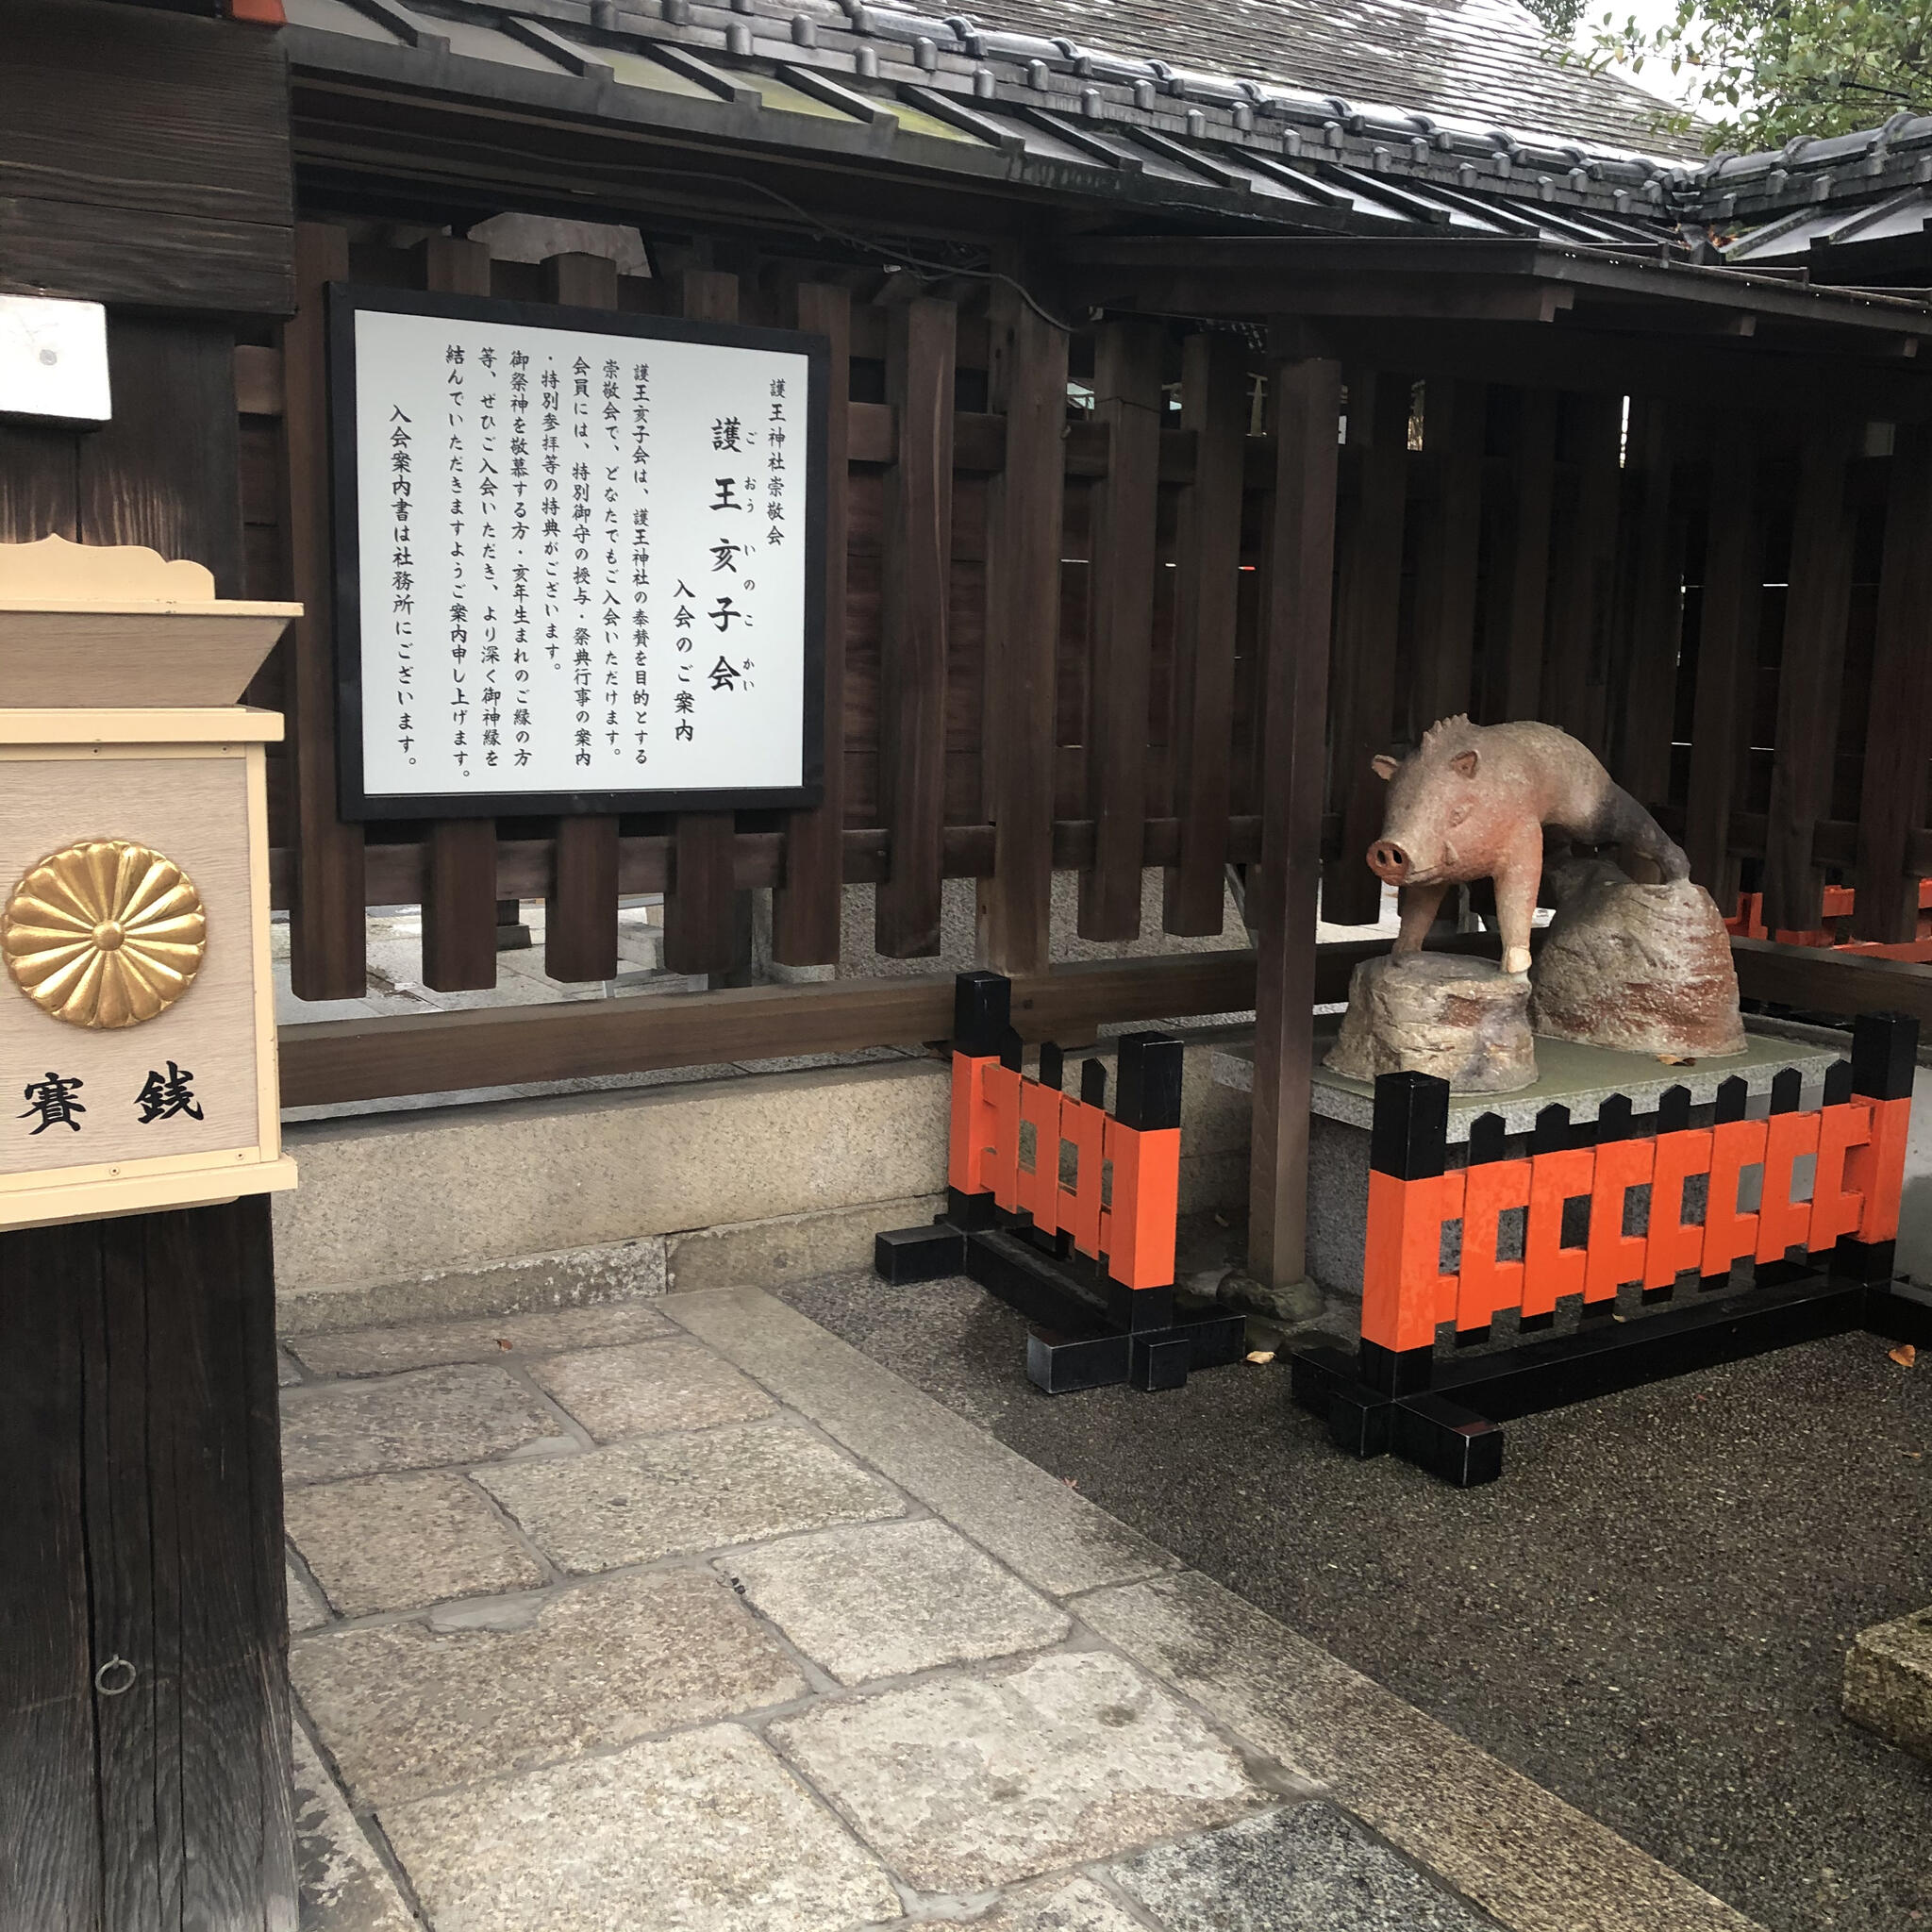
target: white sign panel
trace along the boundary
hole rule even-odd
[[[345,811],[364,817],[810,803],[820,781],[822,572],[817,489],[824,360],[817,339],[782,332],[456,298],[337,290],[331,313],[341,617]]]

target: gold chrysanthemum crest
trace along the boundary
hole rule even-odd
[[[125,840],[84,841],[42,859],[20,880],[0,918],[0,951],[10,977],[36,1005],[56,1019],[87,1028],[121,1028],[150,1021],[180,999],[192,984],[206,953],[207,921],[199,891],[178,865],[149,847]]]

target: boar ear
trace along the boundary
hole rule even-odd
[[[1398,761],[1388,754],[1378,754],[1371,759],[1372,769],[1385,781],[1391,780],[1398,768]]]
[[[1464,777],[1474,777],[1478,766],[1479,760],[1477,752],[1470,748],[1457,754],[1449,761],[1452,769]]]

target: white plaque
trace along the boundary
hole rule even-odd
[[[802,805],[816,802],[822,778],[824,339],[789,332],[456,297],[335,289],[330,308],[345,816],[367,818]]]

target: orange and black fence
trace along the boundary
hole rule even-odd
[[[1709,1124],[1693,1124],[1689,1089],[1670,1087],[1643,1132],[1625,1095],[1607,1098],[1594,1123],[1574,1127],[1561,1106],[1542,1109],[1525,1153],[1510,1158],[1500,1115],[1474,1122],[1464,1167],[1449,1164],[1447,1083],[1416,1073],[1377,1079],[1372,1129],[1360,1347],[1354,1360],[1331,1348],[1295,1354],[1294,1399],[1327,1418],[1338,1443],[1363,1457],[1396,1450],[1464,1487],[1500,1474],[1503,1419],[1858,1325],[1912,1340],[1932,1339],[1932,1300],[1891,1283],[1916,1056],[1917,1023],[1902,1015],[1863,1015],[1856,1024],[1852,1056],[1829,1070],[1821,1107],[1804,1108],[1795,1068],[1774,1076],[1767,1117],[1747,1118],[1748,1086],[1736,1076],[1720,1084]],[[1491,1336],[1495,1318],[1515,1311],[1519,1338],[1551,1326],[1562,1303],[1575,1305],[1576,1332],[1500,1349]],[[1502,1256],[1504,1217],[1522,1216],[1521,1254]],[[1647,1317],[1641,1304],[1668,1302],[1695,1281],[1690,1303]],[[1740,1205],[1755,1172],[1757,1207]],[[1730,1291],[1742,1263],[1750,1285]],[[1631,1311],[1612,1327],[1622,1295]]]
[[[1144,1389],[1180,1386],[1190,1370],[1232,1361],[1242,1352],[1241,1318],[1174,1292],[1174,1260],[1179,1174],[1183,1045],[1177,1038],[1155,1033],[1126,1034],[1117,1041],[1114,1103],[1108,1110],[1107,1063],[1093,1057],[1081,1063],[1078,1096],[1065,1092],[1066,1057],[1052,1041],[1041,1046],[1036,1074],[1024,1073],[1023,1042],[1010,1023],[1010,980],[988,971],[958,974],[956,987],[947,1211],[930,1226],[883,1232],[875,1240],[875,1269],[898,1284],[966,1273],[1029,1318],[1028,1376],[1053,1393],[1128,1380]]]

